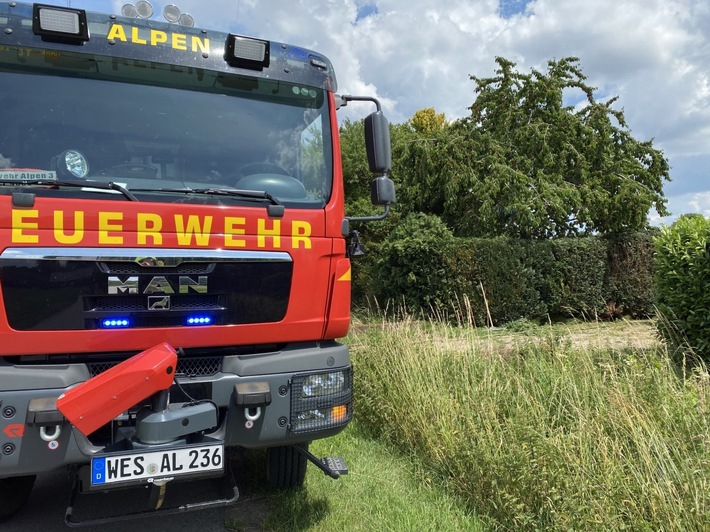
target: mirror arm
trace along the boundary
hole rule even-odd
[[[384,205],[384,212],[380,215],[376,216],[354,217],[346,217],[345,219],[349,222],[360,222],[379,221],[384,220],[388,215],[390,211],[390,203]]]
[[[381,105],[378,99],[372,97],[364,96],[342,95],[337,96],[339,99],[338,104],[338,108],[347,106],[347,103],[351,101],[368,101],[373,102],[376,106],[376,111],[381,111]]]

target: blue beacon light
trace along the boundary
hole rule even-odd
[[[196,315],[194,316],[189,316],[187,319],[187,325],[208,325],[212,324],[213,320],[212,316],[200,315]]]
[[[130,326],[130,321],[125,318],[107,318],[103,319],[101,323],[103,328],[111,329],[122,328],[126,328]]]

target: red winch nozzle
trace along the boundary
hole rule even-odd
[[[139,353],[98,375],[68,390],[57,399],[57,408],[82,434],[88,435],[138,403],[158,392],[169,388],[173,383],[177,362],[177,353],[169,344],[162,343]]]

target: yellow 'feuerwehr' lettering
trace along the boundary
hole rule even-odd
[[[98,244],[104,244],[123,245],[123,236],[119,235],[111,235],[110,232],[113,231],[120,233],[123,229],[122,223],[123,219],[123,213],[119,212],[98,212],[98,223],[99,227],[98,236]],[[111,223],[113,222],[120,222],[118,223]]]
[[[161,232],[162,228],[162,219],[160,215],[152,213],[138,213],[137,218],[137,243],[140,245],[147,245],[148,238],[152,238],[152,245],[161,246],[163,241]]]
[[[39,216],[38,210],[16,210],[12,209],[12,243],[38,243],[39,239],[39,234],[28,234],[23,231],[27,230],[38,231],[38,222],[37,220]]]
[[[123,42],[127,42],[126,34],[123,26],[117,24],[113,24],[107,36],[107,40],[119,40]]]
[[[197,246],[209,246],[210,233],[212,225],[213,216],[204,216],[204,226],[200,226],[200,217],[195,215],[188,216],[186,225],[183,215],[177,214],[174,216],[175,220],[176,235],[179,245],[186,246],[191,245],[193,235]]]
[[[64,244],[76,244],[81,242],[84,237],[84,221],[85,219],[84,212],[80,211],[75,211],[73,214],[73,232],[69,233],[65,232],[64,215],[64,211],[54,211],[54,237],[57,243]]]
[[[257,247],[262,248],[266,246],[266,236],[272,237],[273,241],[273,248],[277,249],[281,247],[280,236],[280,231],[281,229],[280,220],[273,220],[273,225],[271,229],[266,229],[266,220],[260,217],[257,221]]]
[[[256,233],[256,244],[258,248],[281,249],[283,237],[290,236],[290,248],[295,249],[312,249],[312,225],[305,220],[293,220],[283,228],[286,233],[282,235],[282,220],[267,218],[252,219],[242,216],[225,216],[216,220],[222,231],[219,237],[224,248],[247,248],[247,235]],[[43,217],[44,223],[53,223],[49,227],[41,226],[47,231],[40,231],[40,212],[36,209],[13,209],[11,213],[12,224],[11,235],[13,243],[38,244],[41,238],[43,244],[75,245],[85,241],[92,232],[87,230],[87,213],[79,210],[51,210]],[[139,212],[129,219],[125,218],[126,214],[121,212],[102,212],[96,214],[97,225],[96,232],[98,245],[112,245],[163,246],[166,230],[172,234],[173,227],[166,228],[166,221],[159,213]],[[209,246],[212,239],[212,231],[215,224],[215,217],[192,214],[174,214],[174,227],[176,243],[180,247]]]
[[[303,243],[304,249],[311,249],[311,239],[309,238],[311,234],[311,226],[308,222],[302,221],[292,221],[292,248],[297,249],[301,247],[301,243]]]
[[[135,44],[147,44],[147,40],[139,38],[138,30],[140,30],[136,27],[132,27],[131,30],[131,41]]]
[[[244,227],[246,220],[244,217],[225,217],[224,229],[225,237],[225,247],[246,247],[246,240],[242,238],[235,238],[235,235],[245,235],[246,231]]]

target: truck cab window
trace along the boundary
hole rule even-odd
[[[118,182],[133,190],[202,189],[206,187],[259,189],[303,208],[322,208],[328,200],[332,186],[332,147],[322,138],[330,136],[327,103],[324,90],[267,80],[244,79],[186,69],[151,67],[151,84],[145,82],[145,68],[123,61],[104,61],[98,58],[92,61],[98,74],[87,73],[86,66],[79,73],[68,66],[63,76],[7,70],[3,72],[3,83],[0,87],[0,104],[3,109],[3,128],[0,134],[0,167],[4,170],[15,168],[52,172],[53,159],[67,150],[77,150],[85,157],[89,168],[87,179]],[[263,176],[243,181],[245,171]],[[175,194],[175,201],[184,201],[184,195]]]

